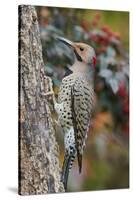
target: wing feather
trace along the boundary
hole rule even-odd
[[[83,150],[85,143],[86,135],[87,137],[88,128],[90,124],[90,120],[91,114],[93,107],[93,103],[94,94],[92,85],[86,80],[85,80],[82,78],[77,78],[75,82],[72,87],[71,92],[71,98],[72,105],[71,103],[72,115],[73,125],[74,129],[76,145],[77,152],[77,156],[79,168],[79,173],[81,173],[82,165],[82,158]]]

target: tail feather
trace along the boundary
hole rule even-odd
[[[80,174],[82,170],[82,155],[78,153],[77,156],[78,160],[79,172]]]
[[[71,164],[71,156],[65,157],[67,156],[65,156],[62,169],[61,181],[63,182],[64,188],[66,192],[67,190],[67,185],[69,172]]]

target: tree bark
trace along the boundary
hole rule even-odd
[[[42,49],[40,40],[40,36],[36,12],[34,7],[30,6],[23,6],[19,6],[19,194],[23,195],[36,194],[59,192],[63,192],[64,191],[62,183],[60,181],[60,175],[59,158],[58,160],[59,153],[59,149],[55,137],[55,132],[53,128],[53,124],[50,110],[48,104],[47,100],[44,94],[50,90],[50,77],[45,76],[43,59],[42,58]]]

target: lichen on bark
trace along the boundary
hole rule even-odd
[[[48,193],[61,192],[65,192],[62,184],[60,181],[60,177],[59,154],[59,148],[55,138],[55,132],[53,127],[53,123],[50,110],[48,104],[47,100],[44,94],[49,91],[50,83],[50,78],[45,75],[45,66],[43,62],[42,55],[42,49],[40,40],[40,36],[36,12],[34,6],[22,5],[19,8],[19,194],[23,195],[36,194]]]

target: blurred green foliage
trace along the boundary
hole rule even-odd
[[[87,18],[91,21],[94,17],[97,14],[95,13],[100,13],[101,17],[100,23],[99,25],[109,24],[107,25],[110,26],[113,31],[116,32],[120,33],[123,44],[128,51],[129,43],[129,14],[128,12],[112,11],[99,11],[89,10],[89,12],[88,13],[88,9],[84,14],[84,18]]]

